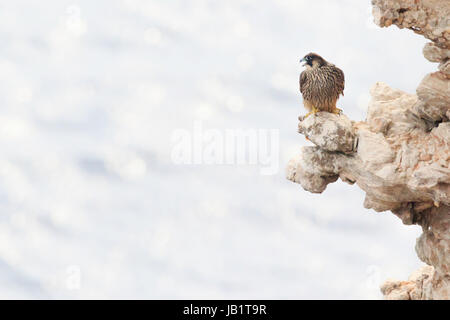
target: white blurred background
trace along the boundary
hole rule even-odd
[[[420,228],[404,225],[392,214],[363,209],[364,192],[338,180],[321,195],[313,195],[285,179],[284,166],[307,142],[297,131],[297,116],[305,113],[298,90],[299,58],[313,50],[344,70],[346,78],[345,96],[338,104],[352,120],[364,120],[370,88],[377,80],[412,93],[424,75],[435,67],[420,54],[426,40],[406,30],[377,28],[372,22],[370,1],[251,0],[229,1],[183,0],[43,1],[0,1],[0,298],[28,298],[249,299],[380,299],[379,284],[388,277],[405,278],[421,264],[413,249]],[[279,129],[279,169],[276,175],[261,175],[258,165],[175,165],[171,158],[171,135],[177,128],[192,130],[194,121],[201,121],[205,129]]]

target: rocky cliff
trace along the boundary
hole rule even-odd
[[[378,211],[390,211],[399,217],[405,225],[418,224],[424,231],[415,243],[418,257],[428,265],[411,275],[407,281],[388,280],[380,287],[386,299],[450,299],[450,96],[450,0],[372,0],[375,23],[382,27],[396,25],[400,28],[407,28],[432,40],[423,49],[424,56],[431,62],[439,62],[437,71],[426,76],[419,85],[414,95],[394,89],[379,81],[372,87],[366,122],[353,122],[345,116],[321,112],[304,119],[300,118],[299,131],[316,145],[304,147],[300,156],[291,160],[287,167],[287,178],[301,185],[305,190],[315,193],[322,193],[328,184],[338,180],[357,185],[366,192],[364,207]]]

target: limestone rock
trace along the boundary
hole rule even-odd
[[[432,62],[439,62],[444,61],[450,58],[450,50],[448,49],[443,49],[439,47],[432,42],[430,42],[425,45],[423,49],[423,54],[425,58]]]
[[[322,112],[310,116],[299,123],[298,131],[311,139],[315,144],[328,151],[340,151],[348,153],[354,151],[355,137],[355,133],[350,120],[344,115],[338,115],[326,112]]]
[[[300,157],[292,159],[288,164],[287,171],[287,178],[292,181],[301,184],[304,189],[313,193],[322,193],[328,184],[334,182],[338,179],[338,175],[336,173],[340,169],[334,166],[336,154],[325,152],[316,147],[303,147]]]
[[[388,280],[381,286],[381,290],[386,300],[424,300],[432,298],[430,289],[431,283],[434,273],[434,268],[429,266],[425,266],[415,272],[409,277],[408,281],[404,281]]]
[[[450,81],[443,72],[435,72],[427,75],[422,81],[417,89],[417,94],[419,98],[420,102],[416,107],[416,111],[420,116],[433,121],[449,120],[446,114],[450,107],[449,105],[450,97]]]
[[[448,61],[441,62],[438,67],[441,72],[446,75],[447,78],[450,78],[450,60],[446,60]]]
[[[446,0],[424,0],[420,1],[412,0],[372,0],[373,8],[373,14],[375,23],[381,27],[388,27],[393,24],[401,28],[408,28],[419,34],[423,35],[428,39],[432,40],[436,45],[442,48],[450,49],[450,1]]]

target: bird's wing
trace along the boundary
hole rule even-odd
[[[336,67],[336,86],[337,84],[339,94],[340,94],[344,95],[345,79],[345,78],[344,74],[342,70]]]
[[[305,91],[307,84],[306,85],[307,79],[307,75],[305,71],[304,71],[300,73],[299,84],[300,91],[302,94],[303,96],[305,93]]]

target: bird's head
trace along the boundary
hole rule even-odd
[[[327,63],[325,59],[324,59],[319,55],[315,53],[310,53],[306,55],[300,60],[300,63],[303,62],[305,63],[301,66],[303,66],[315,68],[318,67],[325,65]]]

